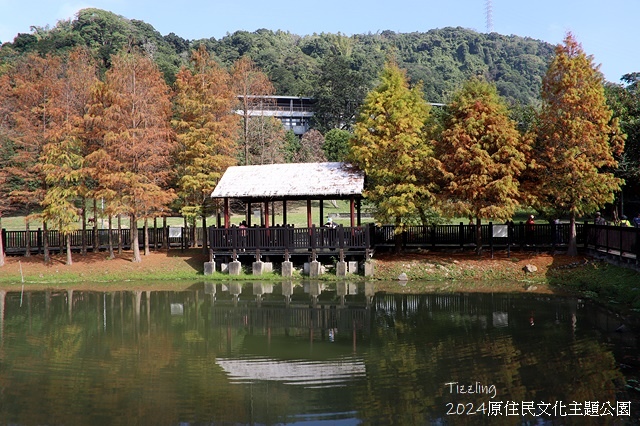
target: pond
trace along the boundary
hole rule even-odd
[[[16,425],[84,425],[325,424],[329,425],[382,424],[636,424],[640,409],[638,333],[615,315],[598,306],[576,298],[524,294],[441,294],[417,295],[376,293],[375,283],[321,282],[302,281],[277,283],[200,283],[185,291],[112,291],[58,290],[31,292],[0,292],[0,423]]]

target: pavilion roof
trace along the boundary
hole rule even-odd
[[[297,163],[239,166],[229,167],[222,177],[211,195],[212,198],[269,199],[292,199],[319,198],[338,199],[361,196],[364,185],[364,173],[345,163],[335,162],[325,162],[321,163]]]

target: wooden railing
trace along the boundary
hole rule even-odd
[[[208,232],[209,248],[220,252],[267,250],[277,252],[314,250],[323,251],[355,250],[363,252],[369,249],[390,249],[396,245],[395,226],[374,226],[370,224],[359,227],[345,227],[329,228],[323,227],[299,228],[290,226],[282,227],[221,228],[209,227]],[[565,247],[569,240],[569,224],[537,224],[530,227],[523,223],[504,225],[489,224],[481,226],[482,246],[488,249],[549,249]],[[578,247],[616,254],[622,257],[640,259],[640,229],[631,227],[601,226],[579,222],[576,226]],[[401,248],[411,248],[470,248],[476,246],[476,226],[461,223],[456,225],[409,226],[399,235]],[[167,227],[163,228],[149,228],[149,244],[152,249],[203,247],[205,234],[202,228]],[[44,231],[40,229],[31,231],[10,231],[2,229],[1,236],[5,253],[12,255],[24,255],[29,245],[30,253],[41,253],[44,248]],[[108,250],[109,230],[96,230],[90,229],[85,232],[84,240],[87,251]],[[120,244],[123,249],[131,249],[131,235],[129,229],[113,229],[112,234],[112,243],[115,250]],[[57,230],[48,230],[47,234],[49,248],[52,252],[63,251],[65,245]],[[78,252],[82,247],[82,230],[71,233],[71,249]],[[137,229],[140,248],[144,246],[144,229]],[[97,247],[94,247],[94,234],[97,238]]]
[[[185,248],[196,245],[202,245],[204,234],[202,228],[193,229],[178,227],[168,227],[166,228],[148,228],[149,244],[151,248]],[[19,231],[2,229],[0,235],[2,239],[4,249],[7,254],[25,254],[28,246],[30,253],[42,253],[44,249],[45,232],[41,229],[26,231]],[[89,251],[107,250],[109,246],[109,229],[94,230],[89,228],[84,234],[85,248]],[[111,229],[112,246],[116,249],[120,246],[124,249],[131,249],[131,233],[129,229]],[[47,230],[46,234],[48,241],[49,251],[56,252],[65,250],[66,243],[58,230]],[[83,240],[83,230],[77,230],[70,233],[72,250],[77,251],[82,250]],[[141,249],[144,245],[144,228],[138,228],[138,241]],[[97,247],[94,247],[94,241],[97,241]]]
[[[339,250],[366,249],[371,247],[369,227],[347,227],[339,226],[335,228],[318,227],[300,228],[287,226],[283,227],[272,227],[268,228],[258,227],[242,228],[238,227],[224,228],[209,228],[209,247],[214,250],[226,251],[261,250],[294,252],[298,250],[319,249]]]
[[[640,260],[640,228],[587,224],[585,227],[585,247],[596,251],[602,253],[615,256],[621,259],[631,259]]]

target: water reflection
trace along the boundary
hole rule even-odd
[[[153,424],[350,422],[410,424],[513,424],[554,422],[562,424],[634,424],[639,409],[636,394],[626,385],[638,377],[638,336],[607,311],[573,298],[487,294],[413,295],[375,293],[375,283],[354,284],[350,282],[290,281],[279,283],[204,283],[186,291],[129,291],[95,292],[71,289],[27,293],[0,291],[0,419],[7,424]],[[459,415],[446,413],[459,405],[479,407],[500,401],[561,403],[609,402],[632,401],[632,416],[526,416]]]

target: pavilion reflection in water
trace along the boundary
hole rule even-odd
[[[359,289],[356,283],[338,282],[330,290],[327,282],[307,281],[298,286],[290,281],[277,285],[257,282],[250,285],[235,283],[219,284],[205,283],[205,293],[212,297],[211,326],[216,327],[227,327],[228,354],[216,357],[216,362],[234,383],[248,383],[258,381],[273,381],[289,385],[297,385],[310,388],[344,386],[348,382],[364,378],[366,374],[365,362],[357,353],[358,342],[369,334],[371,329],[371,304],[373,300],[373,283],[368,283]],[[242,340],[242,355],[237,354],[231,349],[235,346],[234,338]],[[333,345],[338,335],[343,343],[350,338],[351,345]],[[240,337],[232,330],[243,329],[247,332]]]

